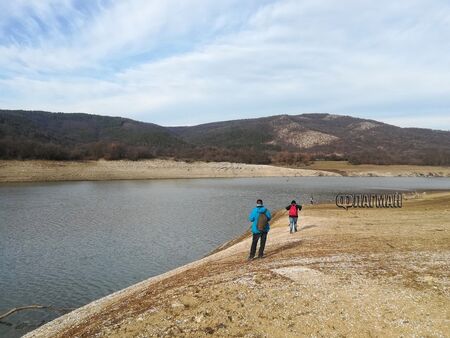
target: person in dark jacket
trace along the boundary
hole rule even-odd
[[[291,233],[297,232],[297,228],[298,212],[299,211],[302,209],[302,206],[298,204],[297,205],[295,200],[293,200],[290,205],[289,204],[286,208],[289,212],[290,234]]]
[[[249,216],[249,220],[252,224],[251,228],[253,236],[252,243],[250,251],[249,260],[251,260],[255,258],[257,244],[260,238],[260,244],[258,258],[263,258],[264,250],[268,232],[269,232],[270,228],[269,222],[271,218],[271,215],[268,209],[263,206],[263,201],[258,198],[256,206],[252,211]],[[258,230],[258,221],[260,214],[264,214],[267,218],[267,222],[263,230]]]

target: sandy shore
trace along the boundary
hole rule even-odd
[[[82,162],[66,161],[0,161],[0,182],[28,182],[53,181],[110,180],[153,179],[184,178],[255,177],[298,176],[339,176],[339,174],[331,172],[311,169],[295,169],[264,165],[256,165],[222,162],[194,162],[190,163],[167,160],[119,161],[86,161]]]
[[[346,161],[316,161],[305,168],[333,172],[337,173],[343,176],[371,176],[388,177],[392,176],[411,177],[450,177],[450,166],[427,166],[405,165],[377,165],[367,164],[355,165],[351,164]]]
[[[144,179],[193,178],[211,178],[252,177],[306,176],[414,176],[437,177],[450,177],[450,167],[404,166],[351,165],[345,162],[318,161],[310,166],[297,169],[266,165],[256,165],[222,162],[194,162],[190,163],[167,160],[119,161],[86,161],[82,162],[66,161],[8,161],[2,160],[0,164],[0,183],[11,182],[79,181],[92,180],[121,180]]]
[[[353,209],[346,211],[333,205],[306,206],[301,214],[300,231],[292,235],[288,232],[286,211],[276,212],[268,240],[265,258],[246,262],[250,240],[249,236],[243,236],[206,258],[145,281],[74,311],[30,333],[25,337],[122,337],[177,336],[200,337],[211,335],[227,337],[281,337],[322,336],[326,337],[421,336],[443,337],[450,335],[450,193],[420,194],[405,201],[402,209]]]

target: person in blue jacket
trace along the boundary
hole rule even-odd
[[[259,231],[257,226],[258,220],[260,214],[265,214],[269,222],[271,218],[271,215],[268,209],[264,207],[262,199],[258,199],[256,203],[256,207],[252,211],[249,216],[249,220],[252,224],[251,228],[253,235],[252,243],[250,251],[249,260],[251,260],[255,258],[257,244],[260,238],[261,239],[260,244],[258,258],[262,258],[264,253],[265,243],[266,243],[267,235],[270,229],[270,226],[268,222],[267,223],[263,231]]]

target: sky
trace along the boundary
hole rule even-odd
[[[283,114],[329,113],[373,119],[404,127],[417,127],[450,130],[450,1],[446,0],[296,0],[292,1],[246,0],[157,0],[0,0],[0,109],[18,109],[92,113],[101,115],[120,116],[163,125],[192,125],[208,122]]]

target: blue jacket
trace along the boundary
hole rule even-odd
[[[258,217],[260,213],[265,213],[269,221],[270,221],[271,217],[271,215],[268,209],[263,206],[256,206],[252,211],[249,216],[249,221],[252,222],[252,233],[255,234],[259,234],[260,232],[257,227],[257,223]],[[268,222],[263,232],[267,232],[270,230],[270,226]]]

